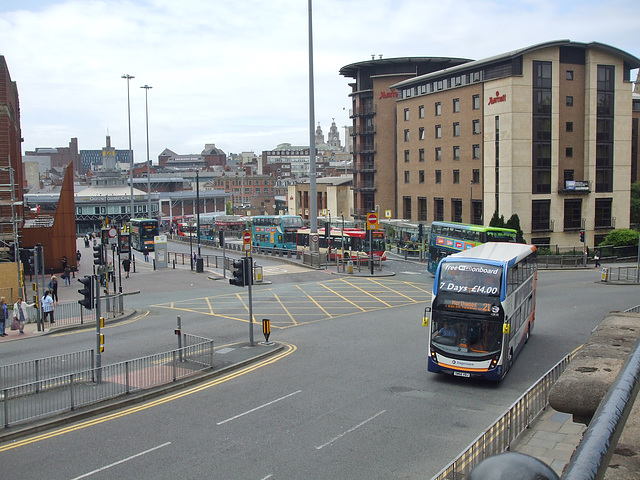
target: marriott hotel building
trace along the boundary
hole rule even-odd
[[[531,46],[478,61],[455,58],[423,57],[376,59],[344,66],[339,73],[354,80],[351,91],[354,146],[354,215],[361,218],[371,211],[425,224],[440,220],[487,225],[495,211],[506,219],[517,213],[526,241],[538,244],[579,245],[578,230],[585,229],[587,245],[597,245],[610,230],[629,227],[631,183],[638,180],[638,122],[640,118],[640,89],[633,90],[632,70],[640,68],[640,59],[609,45],[561,40]]]

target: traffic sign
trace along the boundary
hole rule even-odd
[[[377,230],[379,226],[378,221],[378,214],[376,213],[368,213],[367,216],[367,230]]]
[[[311,237],[311,242],[314,243],[318,243],[319,240],[319,236],[316,234],[312,234]]]
[[[243,251],[250,251],[251,249],[251,232],[249,231],[244,231],[243,234]]]

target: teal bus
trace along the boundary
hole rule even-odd
[[[496,243],[490,242],[446,257],[440,263],[436,272],[431,305],[426,308],[423,324],[429,328],[427,352],[428,371],[468,378],[480,378],[497,381],[502,379],[510,369],[515,359],[528,340],[533,329],[535,316],[537,267],[535,246],[515,243]]]
[[[303,227],[303,221],[301,216],[291,215],[261,215],[251,217],[252,243],[254,247],[296,250],[297,246],[296,240],[298,230]]]
[[[139,251],[144,251],[146,246],[150,252],[154,250],[154,237],[158,235],[158,222],[156,219],[142,218],[131,219],[129,224],[130,228],[130,235],[131,247]]]
[[[428,258],[427,269],[430,274],[435,275],[439,263],[441,259],[449,255],[472,248],[487,242],[502,242],[515,243],[517,234],[516,230],[511,229],[478,225],[450,222],[434,221],[431,225],[431,230],[429,240]]]

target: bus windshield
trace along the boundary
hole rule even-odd
[[[502,321],[480,320],[457,314],[444,314],[432,323],[432,342],[445,352],[459,354],[463,352],[471,356],[483,357],[500,351],[502,340]]]
[[[441,264],[439,280],[439,290],[443,292],[451,292],[493,296],[500,296],[501,287],[502,267],[486,264],[466,262],[448,262]]]

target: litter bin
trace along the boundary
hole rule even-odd
[[[202,273],[204,269],[203,268],[203,257],[202,259],[201,257],[196,259],[196,272],[198,273]]]
[[[609,267],[603,267],[602,270],[602,274],[601,281],[604,282],[608,282],[609,280]]]

